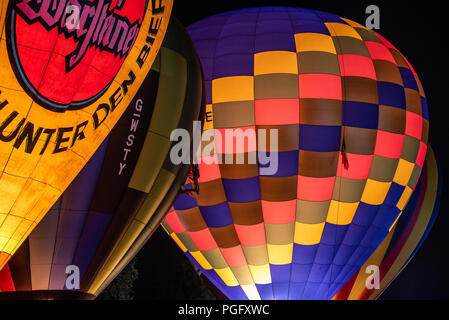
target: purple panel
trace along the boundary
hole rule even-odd
[[[112,216],[113,215],[95,212],[89,212],[89,214],[81,237],[79,243],[73,262],[73,264],[79,266],[81,276],[82,278],[87,269],[96,251],[111,220]]]
[[[203,39],[205,40],[201,40],[195,41],[195,48],[199,54],[202,63],[203,63],[203,59],[210,59],[214,58],[217,44],[217,41],[214,39]]]
[[[311,270],[312,266],[311,264],[306,264],[302,265],[293,263],[292,266],[292,272],[291,281],[294,282],[306,282],[309,274]]]
[[[221,38],[240,36],[254,36],[256,29],[255,31],[255,26],[253,22],[244,21],[244,22],[229,25],[225,25],[222,30],[220,35],[220,39]]]
[[[323,244],[321,243],[318,248],[316,256],[314,262],[321,265],[332,263],[333,257],[337,250],[335,245],[329,245]]]
[[[256,32],[259,36],[259,34],[270,33],[285,33],[292,34],[293,32],[292,25],[289,18],[288,19],[288,15],[284,15],[287,17],[280,21],[266,20],[260,19],[257,25]]]
[[[318,245],[302,245],[294,243],[293,254],[293,263],[302,264],[309,264],[313,263],[313,260],[315,256],[316,252],[318,248]]]
[[[254,56],[251,52],[247,54],[235,54],[222,56],[216,58],[213,73],[213,79],[224,77],[239,76],[254,76]]]
[[[277,33],[268,33],[266,34],[259,34],[256,36],[255,49],[256,53],[268,51],[283,51],[296,52],[296,48],[293,34]]]
[[[321,22],[317,20],[315,23],[315,21],[311,22],[307,21],[308,22],[302,21],[297,21],[293,22],[293,32],[294,34],[303,33],[318,33],[328,35],[330,35],[329,31],[326,26]]]
[[[220,40],[216,48],[215,56],[216,58],[220,57],[224,55],[235,54],[248,54],[248,53],[252,54],[254,51],[254,35],[248,36],[239,36],[223,38]]]

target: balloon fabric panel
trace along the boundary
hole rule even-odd
[[[188,28],[201,60],[206,81],[208,118],[203,129],[215,136],[215,152],[204,157],[200,165],[200,193],[196,198],[181,194],[163,223],[164,227],[190,259],[203,270],[205,275],[231,299],[331,299],[372,254],[389,232],[404,208],[417,182],[426,156],[428,133],[428,113],[425,95],[415,71],[395,47],[381,36],[352,21],[318,11],[290,8],[257,8],[231,12],[204,19]],[[225,129],[253,133],[260,129],[277,129],[279,138],[278,169],[274,175],[260,175],[261,163],[239,165],[210,163],[224,155],[236,158],[237,151],[225,150]],[[259,158],[262,151],[250,140],[240,152],[246,158],[255,153]]]

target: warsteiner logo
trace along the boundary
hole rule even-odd
[[[147,0],[19,0],[12,4],[10,10],[10,55],[15,62],[17,77],[26,88],[30,89],[32,96],[42,105],[54,110],[79,109],[95,101],[108,87],[132,48],[140,30],[147,4]]]

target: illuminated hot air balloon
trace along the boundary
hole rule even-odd
[[[397,223],[372,255],[361,268],[345,285],[333,299],[340,300],[344,299],[355,300],[370,300],[377,299],[387,288],[412,259],[427,237],[436,219],[438,213],[442,187],[442,180],[433,151],[429,148],[421,177],[409,201]]]
[[[206,122],[199,167],[199,196],[180,195],[163,223],[164,227],[187,255],[221,291],[231,299],[332,299],[362,266],[388,235],[407,203],[420,176],[426,155],[429,125],[426,98],[416,72],[398,50],[382,36],[352,21],[330,14],[306,9],[270,7],[239,10],[210,17],[188,27],[204,69],[207,92]]]
[[[0,270],[63,192],[100,145],[126,109],[148,73],[162,42],[172,9],[172,0],[155,1],[141,0],[97,0],[93,1],[53,0],[20,0],[16,1],[1,1],[0,8],[0,179]]]
[[[130,105],[105,141],[58,201],[12,258],[0,277],[0,291],[9,291],[10,293],[0,293],[0,299],[9,298],[58,299],[65,298],[94,298],[107,286],[132,258],[159,225],[175,199],[189,172],[189,164],[174,165],[170,159],[171,142],[170,137],[172,131],[180,127],[192,133],[194,120],[199,120],[204,116],[203,80],[200,62],[186,30],[178,21],[171,20],[164,42],[152,68]],[[76,287],[75,279],[79,271],[80,290],[74,291],[62,290]]]

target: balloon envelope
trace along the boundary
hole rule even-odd
[[[170,158],[172,144],[170,137],[172,130],[180,128],[192,133],[194,121],[202,117],[203,105],[203,83],[200,63],[187,32],[179,22],[171,20],[165,39],[155,63],[130,105],[105,141],[51,210],[9,262],[9,271],[4,271],[3,289],[0,282],[0,291],[14,292],[6,295],[0,294],[0,298],[62,298],[66,296],[84,298],[97,296],[131,259],[160,223],[186,179],[190,165],[186,164],[174,165]],[[70,293],[61,290],[72,289],[73,269],[79,270],[80,290]]]
[[[147,75],[162,42],[172,9],[172,0],[155,1],[137,0],[116,1],[102,0],[77,2],[67,1],[2,1],[0,9],[0,179],[0,269],[2,268],[95,152],[126,109]],[[93,18],[86,19],[87,14]]]
[[[428,113],[425,95],[416,73],[401,53],[382,36],[352,21],[330,14],[306,9],[274,7],[238,10],[204,19],[188,28],[201,60],[206,80],[207,102],[205,132],[209,134],[203,145],[200,161],[199,196],[180,195],[163,223],[164,227],[186,254],[221,291],[231,299],[331,299],[353,276],[386,238],[404,209],[416,185],[426,156],[428,133]],[[236,164],[241,155],[245,160],[243,164]]]

